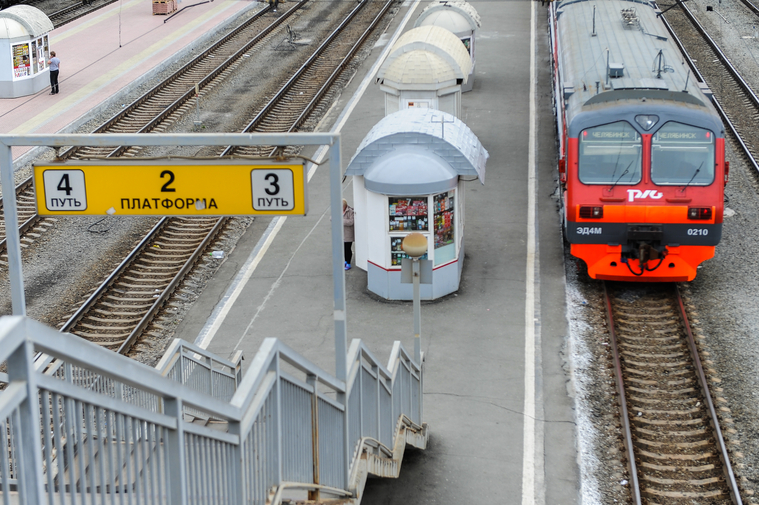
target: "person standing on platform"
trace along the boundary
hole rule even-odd
[[[50,54],[51,58],[48,62],[50,73],[51,90],[50,95],[56,95],[59,91],[59,87],[58,80],[60,63],[60,59],[56,55],[56,51],[51,51]]]
[[[344,253],[345,271],[351,269],[352,253],[352,248],[354,240],[354,218],[355,214],[353,208],[349,206],[347,201],[344,199],[342,200],[343,212]]]

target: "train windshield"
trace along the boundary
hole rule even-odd
[[[700,128],[675,122],[668,122],[652,138],[652,149],[651,178],[656,185],[708,185],[713,183],[715,175],[715,144],[713,132]]]
[[[578,173],[580,181],[585,184],[599,184],[628,185],[640,183],[641,177],[641,155],[642,147],[641,138],[637,131],[627,122],[618,122],[591,128],[582,131],[580,137],[578,163]]]

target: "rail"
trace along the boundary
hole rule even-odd
[[[424,449],[427,439],[426,426],[422,424],[422,369],[398,342],[394,345],[387,368],[358,340],[353,341],[348,354],[349,381],[337,380],[275,338],[266,339],[229,401],[202,392],[187,383],[178,383],[158,371],[22,316],[0,317],[0,361],[8,362],[7,386],[0,394],[0,495],[3,503],[112,502],[231,504],[280,503],[284,490],[301,489],[314,501],[359,496],[367,473],[395,478],[407,442]],[[201,349],[176,344],[161,363],[164,370],[186,370],[182,361]],[[227,424],[224,431],[186,421],[184,408],[210,413]],[[41,352],[60,365],[53,367],[33,363],[34,352]],[[212,358],[229,366],[232,362]],[[203,361],[193,357],[193,365]]]

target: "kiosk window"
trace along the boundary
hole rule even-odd
[[[435,238],[434,242],[435,254],[435,266],[455,259],[456,254],[454,236],[455,210],[455,190],[433,196],[434,214],[434,228]]]
[[[403,197],[397,198],[389,197],[389,231],[428,231],[428,200],[426,196],[418,196],[414,197]]]
[[[30,46],[28,42],[23,44],[12,45],[13,77],[14,80],[31,76]]]
[[[391,266],[400,267],[402,264],[402,259],[410,257],[402,250],[402,243],[405,236],[390,236],[391,260]],[[419,258],[422,259],[428,259],[428,252]]]
[[[668,122],[653,136],[652,145],[651,179],[657,185],[689,185],[702,186],[711,184],[715,177],[715,144],[713,132],[701,128],[674,122]]]
[[[642,145],[640,135],[631,125],[624,121],[614,123],[586,129],[580,133],[578,163],[578,173],[580,181],[585,184],[614,184],[627,185],[640,183],[641,177],[641,155]]]

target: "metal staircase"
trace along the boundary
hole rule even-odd
[[[425,449],[428,436],[422,417],[422,369],[397,341],[385,368],[359,340],[353,340],[347,355],[348,381],[337,380],[276,339],[265,340],[243,378],[238,354],[232,361],[222,359],[186,342],[175,341],[155,370],[71,335],[60,333],[26,317],[0,317],[0,362],[6,362],[7,374],[0,374],[0,504],[136,503],[179,504],[278,504],[285,500],[309,503],[360,503],[367,476],[398,477],[406,446]]]

